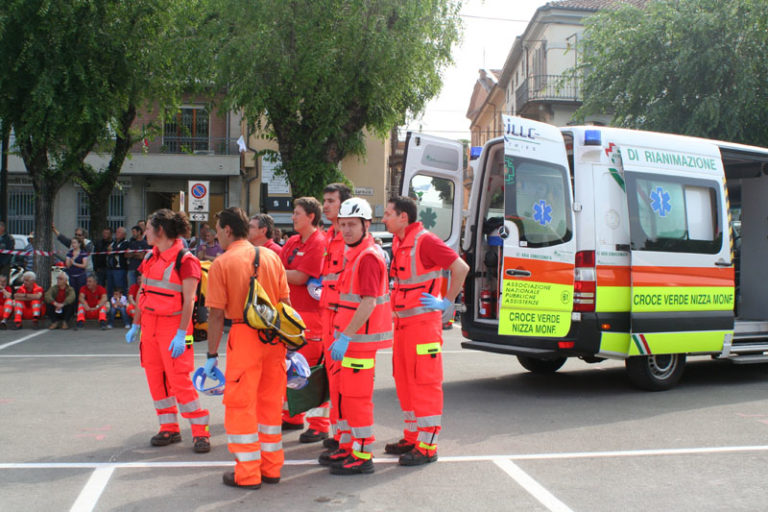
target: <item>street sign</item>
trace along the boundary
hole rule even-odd
[[[189,210],[190,214],[195,213],[207,213],[209,210],[209,200],[210,196],[209,191],[209,181],[189,180],[188,182],[189,198]]]
[[[207,212],[205,213],[190,213],[190,221],[207,222],[208,220],[208,214]]]

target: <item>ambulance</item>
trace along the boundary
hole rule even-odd
[[[556,372],[570,356],[591,363],[623,358],[630,381],[644,390],[666,390],[680,381],[688,355],[703,355],[739,363],[768,362],[768,149],[691,137],[599,126],[557,127],[523,118],[503,116],[504,136],[487,142],[465,181],[463,151],[459,142],[411,133],[406,141],[403,192],[419,198],[419,219],[459,252],[472,269],[464,285],[461,321],[464,348],[516,356],[523,367],[535,373]]]

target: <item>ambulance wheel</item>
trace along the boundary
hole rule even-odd
[[[685,354],[665,354],[653,356],[636,356],[626,359],[625,364],[631,382],[639,388],[650,391],[660,391],[667,390],[675,386],[682,376],[686,360]]]
[[[517,358],[520,364],[527,370],[536,374],[545,374],[554,373],[563,366],[567,358],[563,357],[554,359],[542,359],[526,356],[519,356]]]

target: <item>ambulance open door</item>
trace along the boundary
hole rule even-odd
[[[630,318],[631,337],[627,365],[631,376],[633,363],[644,372],[643,376],[652,389],[666,389],[665,380],[679,378],[687,353],[719,353],[733,336],[734,316],[734,270],[731,258],[730,232],[727,216],[727,202],[722,164],[716,146],[702,145],[695,154],[674,150],[662,151],[639,147],[621,147],[630,223],[630,247],[631,295]]]
[[[464,149],[462,144],[456,141],[422,134],[409,132],[406,139],[406,148],[402,189],[402,195],[416,198],[418,205],[418,221],[422,222],[424,228],[440,237],[448,246],[458,253],[459,249],[462,213],[464,196],[463,178],[464,170]]]
[[[574,297],[574,285],[576,246],[574,235],[574,214],[572,204],[572,189],[566,150],[562,134],[558,129],[550,125],[516,117],[502,116],[504,127],[504,199],[503,260],[500,289],[498,334],[539,338],[563,338],[570,332]]]

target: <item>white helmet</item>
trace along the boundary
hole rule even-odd
[[[343,202],[339,210],[338,218],[361,218],[365,220],[372,220],[372,209],[367,200],[357,197],[353,197]]]

